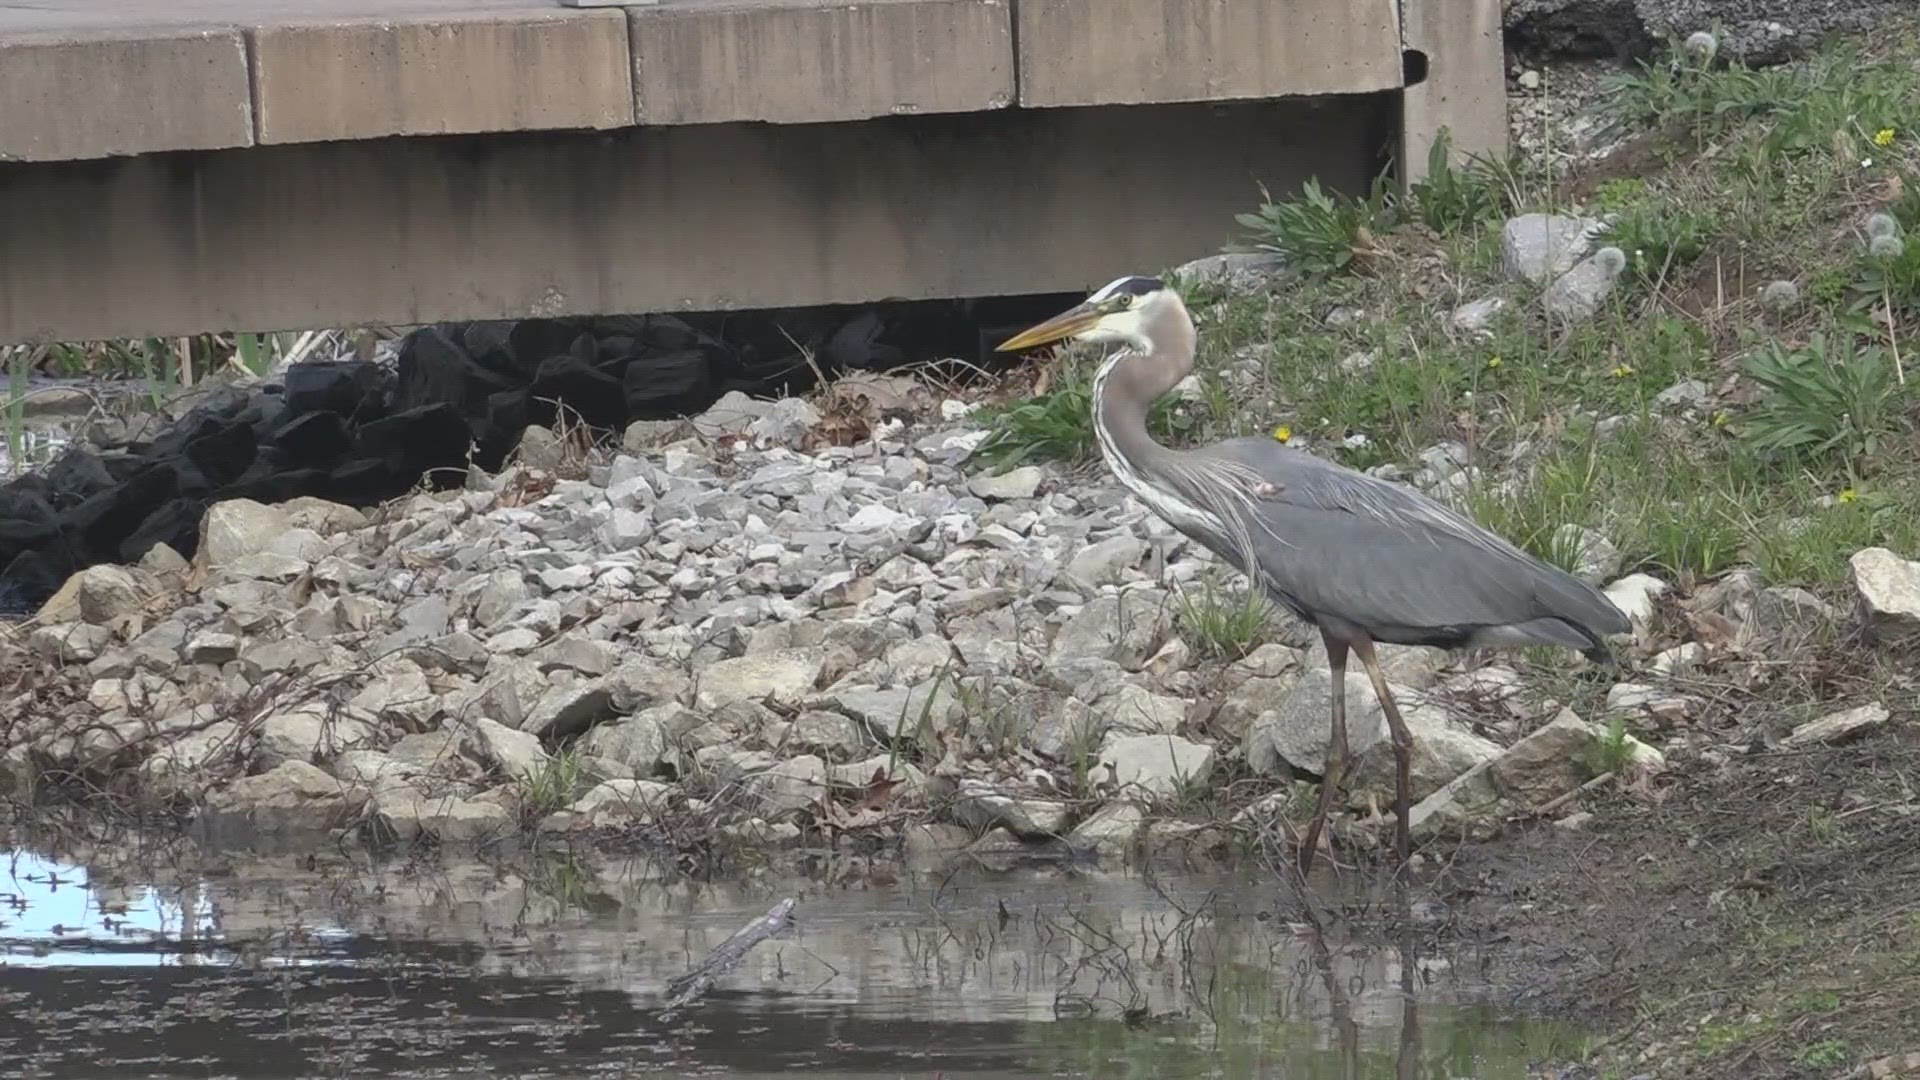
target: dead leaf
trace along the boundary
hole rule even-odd
[[[856,810],[872,810],[877,811],[885,808],[891,796],[893,790],[900,782],[888,776],[883,765],[877,769],[865,787],[863,795],[856,805]]]

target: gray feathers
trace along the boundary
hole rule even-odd
[[[1167,452],[1163,478],[1191,501],[1246,518],[1233,535],[1204,539],[1219,555],[1258,578],[1273,597],[1310,621],[1338,620],[1385,642],[1456,647],[1541,643],[1593,650],[1605,636],[1631,629],[1626,617],[1598,590],[1536,559],[1425,495],[1263,439],[1248,437],[1189,452]],[[1187,477],[1222,472],[1257,475],[1273,488],[1247,500],[1212,500]]]

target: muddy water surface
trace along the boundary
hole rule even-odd
[[[1470,954],[1429,949],[1434,913],[1350,890],[1305,909],[1267,874],[1139,877],[1072,871],[865,872],[839,880],[696,882],[646,863],[572,853],[522,857],[510,864],[371,863],[331,853],[191,859],[104,845],[86,854],[18,848],[0,866],[0,1072],[28,1077],[622,1076],[1522,1078],[1578,1051],[1578,1033],[1499,1008]],[[784,896],[798,899],[795,928],[761,945],[710,993],[678,1014],[662,1015],[666,983]]]

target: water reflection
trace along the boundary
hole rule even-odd
[[[1328,896],[1287,890],[1266,873],[1150,878],[1077,872],[849,874],[836,880],[696,882],[645,862],[566,853],[501,865],[377,864],[299,855],[185,860],[165,868],[104,846],[92,852],[17,851],[0,884],[0,1056],[35,1076],[443,1076],[758,1075],[1523,1078],[1529,1066],[1574,1050],[1571,1032],[1495,1009],[1461,956],[1426,955],[1406,897],[1347,895],[1328,913]],[[662,1019],[666,983],[783,895],[799,899],[796,932],[763,944],[697,1005]]]

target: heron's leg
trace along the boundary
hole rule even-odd
[[[1410,774],[1412,738],[1379,665],[1372,642],[1362,638],[1352,646],[1366,670],[1389,725],[1396,765],[1396,840],[1399,859],[1403,864],[1409,859],[1411,851],[1410,824]]]
[[[1348,753],[1345,718],[1344,696],[1346,660],[1349,646],[1347,641],[1324,629],[1322,633],[1328,659],[1331,679],[1330,716],[1330,733],[1317,807],[1300,847],[1299,866],[1303,874],[1310,870],[1312,859],[1344,774]]]

